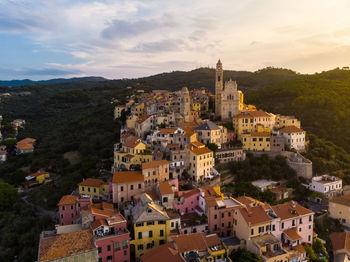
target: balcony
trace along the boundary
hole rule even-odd
[[[129,231],[127,229],[119,230],[121,231],[116,231],[112,232],[111,230],[107,231],[104,231],[100,229],[99,230],[95,230],[93,233],[95,238],[95,240],[99,240],[103,238],[116,236],[120,236],[125,234],[129,234]]]

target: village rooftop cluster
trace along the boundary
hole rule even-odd
[[[146,262],[165,261],[169,262],[192,261],[230,261],[229,254],[234,250],[245,249],[258,255],[265,261],[307,261],[304,244],[312,245],[314,236],[314,212],[293,201],[275,205],[261,202],[248,196],[230,197],[220,191],[220,173],[215,169],[216,165],[233,161],[245,161],[247,151],[257,154],[266,153],[285,156],[289,166],[308,182],[305,186],[330,200],[330,209],[334,209],[334,218],[340,210],[348,208],[350,200],[342,195],[342,179],[332,176],[312,176],[312,163],[298,152],[306,151],[307,143],[300,121],[292,116],[277,115],[256,109],[253,105],[244,104],[244,97],[236,82],[231,80],[224,82],[223,67],[220,59],[216,66],[215,95],[204,89],[189,91],[187,86],[178,91],[154,90],[150,94],[138,89],[138,94],[131,95],[126,104],[115,105],[114,121],[124,122],[120,131],[120,141],[114,145],[114,163],[112,167],[113,176],[107,181],[95,178],[88,178],[80,182],[77,191],[62,197],[58,204],[59,222],[54,230],[41,232],[37,261],[81,261],[118,262],[141,261]],[[278,201],[292,196],[292,190],[285,187],[282,181],[258,180],[251,183],[260,191],[271,190]],[[51,175],[44,171],[29,175],[26,179],[39,184],[49,181]],[[26,138],[24,142],[17,143],[17,150],[34,150],[35,139]],[[350,222],[350,213],[345,211],[340,219],[346,224]],[[334,244],[341,250],[341,240]],[[339,251],[339,257],[345,252]]]

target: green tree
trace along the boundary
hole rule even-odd
[[[241,250],[231,253],[230,258],[231,258],[233,262],[260,262],[262,261],[261,258],[257,255],[253,253],[246,250]]]

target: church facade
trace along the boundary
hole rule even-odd
[[[215,93],[215,115],[216,119],[223,121],[231,121],[233,116],[238,114],[243,108],[243,94],[238,88],[236,81],[229,80],[224,83],[223,76],[223,68],[222,64],[220,60],[217,61],[216,68]]]

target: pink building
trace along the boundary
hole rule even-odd
[[[136,201],[145,190],[144,181],[144,177],[141,171],[126,171],[122,172],[115,172],[112,181],[113,203],[120,207],[122,203],[130,201]]]
[[[280,239],[282,243],[287,244],[292,246],[296,246],[303,243],[307,243],[312,244],[313,232],[313,225],[314,213],[310,210],[303,207],[294,201],[291,201],[286,203],[272,206],[272,210],[279,219],[274,219],[272,222],[272,228],[271,233],[279,239]]]
[[[174,200],[174,208],[178,213],[182,215],[190,213],[195,213],[196,207],[200,206],[199,205],[200,190],[198,189],[191,189],[193,190],[183,191],[179,191],[177,194],[177,199]]]
[[[92,207],[92,213],[95,220],[91,224],[91,228],[93,233],[95,244],[98,250],[99,261],[122,262],[130,262],[130,250],[129,245],[130,235],[127,229],[127,222],[125,218],[119,213],[114,210],[111,204],[101,203],[101,205],[99,206]]]
[[[225,197],[223,198],[205,198],[206,206],[206,214],[208,218],[208,225],[209,233],[217,233],[220,237],[228,236],[232,235],[233,220],[234,214],[234,210],[241,207],[241,203],[232,198]]]
[[[59,224],[62,225],[66,225],[73,224],[77,223],[80,218],[80,212],[81,208],[90,204],[91,204],[91,199],[89,198],[79,198],[78,196],[72,195],[66,195],[61,198],[61,199],[58,204],[59,210]]]

